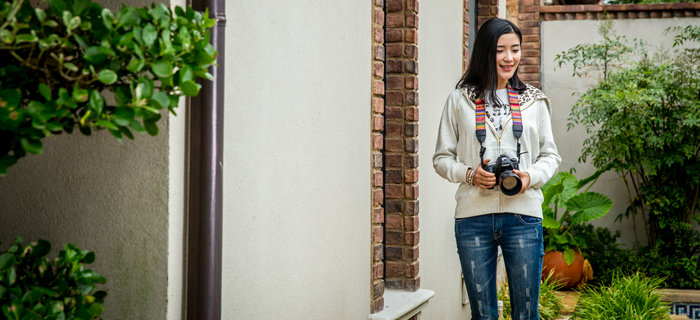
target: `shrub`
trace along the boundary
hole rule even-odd
[[[571,234],[582,239],[588,245],[580,250],[592,266],[594,277],[588,283],[592,285],[610,285],[615,274],[630,274],[637,270],[636,263],[632,262],[633,256],[633,250],[627,249],[617,243],[620,233],[619,231],[612,233],[608,228],[598,227],[597,228],[590,224],[572,226]]]
[[[148,8],[123,7],[115,14],[90,0],[47,0],[48,8],[33,7],[28,0],[13,0],[0,3],[0,78],[0,176],[6,174],[7,169],[27,154],[40,154],[43,150],[42,139],[53,134],[72,133],[75,129],[88,136],[95,130],[106,129],[121,142],[124,137],[134,139],[132,131],[158,135],[157,125],[163,110],[175,113],[180,97],[197,95],[201,86],[194,81],[198,78],[212,79],[206,68],[215,61],[216,52],[210,43],[209,34],[215,20],[189,7],[185,9],[176,6],[174,13],[164,4],[153,4]]]
[[[655,278],[649,278],[637,273],[629,276],[615,277],[609,287],[596,287],[588,286],[583,290],[571,319],[600,320],[614,319],[619,320],[655,320],[670,319],[668,304],[661,301],[661,295],[658,290],[662,280]]]
[[[610,35],[611,27],[600,28],[604,33],[602,42],[594,45],[580,45],[557,56],[558,63],[573,63],[575,76],[579,70],[608,67],[608,60],[617,65],[615,69],[606,69],[602,80],[578,99],[572,109],[569,119],[569,127],[583,126],[589,135],[584,141],[580,162],[590,159],[597,169],[612,167],[625,183],[631,204],[623,215],[627,217],[637,217],[646,222],[646,230],[649,241],[648,252],[658,252],[665,261],[682,260],[684,265],[665,269],[667,271],[679,271],[679,274],[665,274],[670,280],[685,277],[689,267],[697,266],[700,259],[700,234],[692,229],[692,223],[700,221],[698,194],[700,190],[700,101],[697,96],[700,91],[700,48],[680,49],[676,47],[686,41],[700,42],[700,26],[687,26],[675,36],[675,55],[665,52],[652,57],[643,56],[637,61],[629,56],[631,45]]]
[[[52,260],[47,260],[46,255],[51,251],[51,245],[48,241],[40,240],[25,246],[21,238],[17,238],[14,243],[5,251],[0,253],[0,311],[4,319],[18,320],[31,319],[82,319],[86,320],[99,318],[104,308],[103,303],[107,292],[96,289],[96,284],[105,283],[106,279],[94,271],[84,268],[84,264],[89,264],[95,261],[95,253],[79,249],[70,243]]]

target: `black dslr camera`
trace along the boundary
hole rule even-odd
[[[501,154],[493,165],[482,165],[482,167],[485,171],[496,174],[496,185],[500,185],[501,191],[506,195],[513,196],[519,193],[522,187],[522,182],[518,175],[513,172],[513,170],[519,170],[518,162],[518,158],[508,158],[505,154]]]

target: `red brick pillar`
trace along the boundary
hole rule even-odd
[[[417,45],[418,9],[418,0],[386,0],[386,29],[385,33],[386,51],[385,162],[384,188],[385,194],[385,287],[412,290],[417,290],[420,285],[418,254],[419,233],[418,228],[418,102],[418,49]]]
[[[372,0],[373,8],[372,27],[373,31],[372,42],[373,57],[372,78],[372,100],[371,104],[372,120],[372,139],[371,143],[372,151],[371,159],[372,189],[372,251],[371,298],[371,313],[382,311],[384,304],[383,296],[384,292],[384,231],[383,227],[384,219],[384,175],[383,162],[384,140],[384,120],[385,102],[384,98],[385,90],[384,80],[385,58],[384,33],[384,21],[385,17],[383,0]]]
[[[541,47],[540,32],[541,28],[540,15],[540,0],[520,0],[518,13],[519,27],[523,36],[520,66],[518,72],[520,79],[524,82],[532,85],[541,89],[541,74],[540,70],[541,66]]]
[[[498,0],[473,0],[478,1],[477,6],[477,22],[479,27],[485,22],[489,19],[498,16]]]
[[[464,0],[463,3],[463,48],[462,46],[463,52],[463,56],[462,73],[464,73],[468,67],[468,63],[470,56],[469,44],[470,26],[470,21],[469,0]]]

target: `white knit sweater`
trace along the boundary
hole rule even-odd
[[[436,172],[445,179],[460,184],[455,196],[457,201],[455,218],[462,218],[494,213],[513,213],[542,218],[541,204],[544,199],[540,188],[555,174],[561,161],[553,136],[551,126],[551,112],[548,99],[537,88],[527,85],[527,89],[519,95],[523,126],[523,133],[520,139],[521,147],[520,170],[529,173],[531,183],[525,193],[506,197],[497,186],[489,191],[466,183],[467,179],[466,174],[469,167],[476,168],[480,162],[479,154],[480,146],[475,134],[475,111],[474,94],[471,88],[455,89],[448,98],[443,111],[433,162]],[[516,141],[513,134],[510,114],[505,121],[503,131],[497,133],[490,122],[486,121],[485,159],[493,161],[501,154],[516,158]]]

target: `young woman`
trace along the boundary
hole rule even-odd
[[[543,249],[541,204],[544,198],[539,188],[555,174],[561,161],[552,135],[549,102],[540,90],[525,84],[518,78],[517,71],[521,57],[521,33],[517,26],[507,20],[494,18],[484,23],[477,33],[468,69],[446,101],[441,120],[433,163],[438,174],[449,181],[460,183],[456,194],[455,233],[459,257],[471,306],[472,319],[497,320],[496,264],[499,245],[502,251],[509,287],[513,319],[537,320]]]

